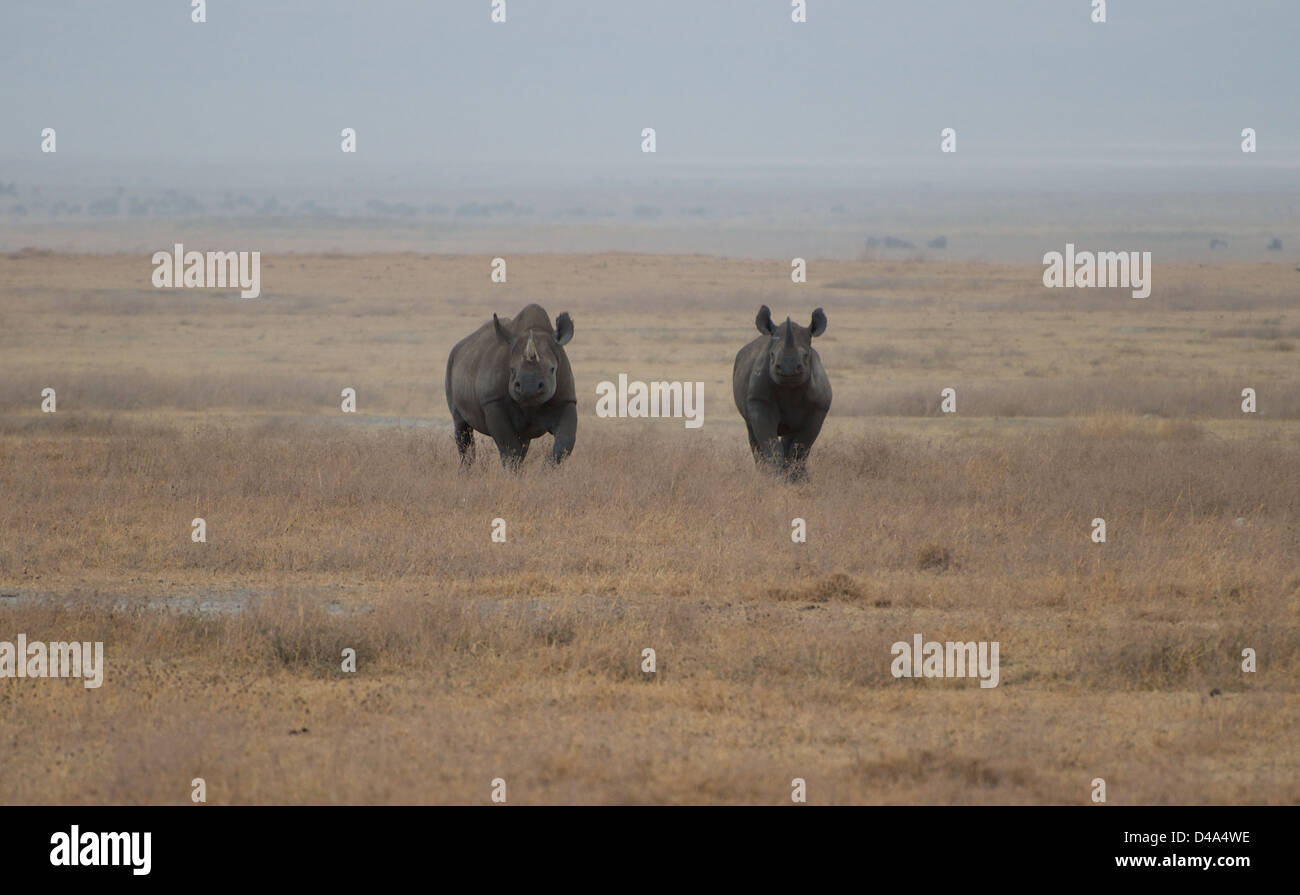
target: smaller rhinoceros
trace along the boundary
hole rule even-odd
[[[819,355],[811,346],[811,338],[822,334],[828,324],[822,308],[813,311],[810,327],[799,326],[788,319],[778,327],[772,323],[770,309],[765,305],[760,308],[755,323],[761,335],[738,351],[733,370],[733,392],[735,403],[747,426],[750,446],[757,463],[785,473],[793,482],[807,479],[806,460],[831,405],[831,386]]]
[[[531,440],[547,432],[555,436],[551,459],[558,464],[569,454],[575,443],[577,423],[576,392],[570,365],[563,347],[573,337],[573,324],[568,312],[560,314],[553,329],[546,311],[537,304],[529,304],[513,320],[496,317],[456,344],[449,354],[446,373],[446,394],[453,421],[455,438],[462,463],[473,462],[475,430],[495,439],[503,466],[516,467],[524,460]]]

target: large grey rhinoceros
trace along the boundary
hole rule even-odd
[[[462,464],[474,459],[474,431],[482,432],[495,440],[504,466],[517,467],[525,458],[530,441],[548,432],[554,436],[552,461],[559,464],[570,452],[575,444],[577,421],[575,384],[563,346],[573,337],[573,324],[568,312],[559,314],[554,329],[544,308],[530,303],[513,320],[496,317],[456,344],[449,354],[446,373],[446,394]]]
[[[761,335],[738,351],[733,370],[733,394],[736,405],[747,425],[750,447],[757,462],[784,473],[794,482],[807,479],[806,460],[831,405],[831,387],[819,354],[811,345],[811,338],[824,332],[828,323],[821,307],[813,312],[810,327],[799,326],[788,319],[778,327],[772,323],[770,309],[765,305],[760,308],[755,323]]]

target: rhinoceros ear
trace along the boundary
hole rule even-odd
[[[756,326],[759,332],[766,335],[772,335],[775,330],[771,320],[771,315],[770,308],[763,304],[760,308],[756,317]]]
[[[818,308],[813,312],[811,321],[810,332],[811,336],[820,336],[825,332],[827,325],[827,320],[824,312],[822,308]]]
[[[570,315],[566,312],[562,312],[557,318],[554,338],[557,346],[562,346],[570,341],[574,333],[574,327]]]
[[[511,344],[513,340],[510,333],[501,322],[494,312],[493,319],[494,329],[499,340],[507,344]]]

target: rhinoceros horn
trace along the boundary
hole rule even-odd
[[[537,348],[535,344],[534,335],[530,332],[524,353],[524,359],[528,361],[536,361],[540,359]]]
[[[785,335],[785,347],[790,348],[795,348],[795,343],[790,319],[788,316],[785,325],[786,332]]]

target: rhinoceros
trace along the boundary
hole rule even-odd
[[[831,387],[819,354],[811,345],[811,338],[824,332],[828,323],[822,308],[813,311],[810,327],[799,326],[788,319],[778,326],[773,324],[770,309],[763,304],[754,320],[761,335],[738,351],[733,370],[733,394],[736,405],[747,425],[750,447],[758,464],[782,472],[794,481],[807,479],[806,460],[831,405]]]
[[[451,348],[446,371],[446,394],[453,421],[455,438],[462,463],[473,462],[475,430],[495,440],[503,466],[516,467],[524,460],[531,440],[549,432],[554,438],[551,460],[559,464],[574,447],[577,423],[576,396],[572,372],[564,348],[575,331],[569,313],[560,313],[553,328],[544,308],[531,303],[512,319],[494,318]]]

